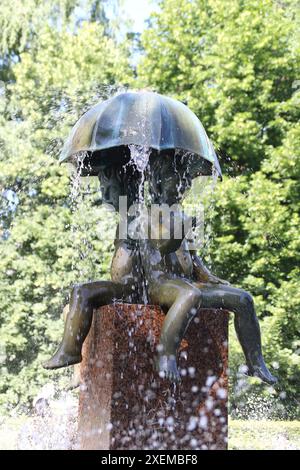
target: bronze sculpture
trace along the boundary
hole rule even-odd
[[[75,286],[71,292],[70,309],[66,322],[63,340],[57,352],[43,367],[51,369],[67,366],[81,361],[81,348],[90,328],[94,309],[116,301],[132,303],[142,303],[146,299],[151,303],[160,305],[166,313],[156,362],[157,370],[172,380],[178,380],[180,376],[178,371],[176,358],[178,347],[191,320],[200,308],[225,309],[234,312],[236,331],[246,359],[249,375],[256,375],[269,384],[276,383],[276,378],[269,372],[262,355],[260,331],[251,295],[243,290],[235,288],[211,274],[194,250],[190,250],[184,234],[180,237],[175,236],[174,227],[175,220],[184,226],[185,215],[171,210],[171,226],[169,239],[147,237],[143,240],[121,235],[119,225],[115,242],[115,250],[111,267],[111,281],[98,281]],[[144,181],[149,183],[149,196],[152,204],[173,206],[180,203],[195,176],[212,174],[215,170],[221,177],[221,170],[214,150],[200,122],[192,112],[182,103],[151,92],[121,94],[91,109],[76,124],[62,154],[61,161],[71,160],[83,176],[88,174],[99,175],[103,201],[110,204],[119,212],[120,196],[126,196],[128,207],[143,201]],[[146,162],[131,159],[130,149],[132,145],[148,149]],[[164,228],[164,222],[159,219],[153,233],[160,233]],[[133,222],[138,218],[133,214],[128,222]],[[146,207],[147,223],[151,215]]]

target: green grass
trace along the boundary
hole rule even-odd
[[[229,419],[229,449],[234,450],[300,450],[300,421],[282,421],[260,420],[235,420]]]
[[[300,421],[282,421],[260,420],[237,420],[229,419],[229,449],[234,450],[300,450]],[[26,416],[5,419],[0,422],[0,450],[16,449],[21,427],[33,419]]]

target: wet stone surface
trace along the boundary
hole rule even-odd
[[[96,312],[89,335],[84,344],[79,405],[78,436],[75,448],[88,449],[227,449],[227,370],[228,316],[226,311],[201,309],[192,322],[181,345],[178,359],[181,375],[181,383],[173,384],[163,378],[154,369],[155,352],[157,348],[164,315],[159,307],[127,304],[116,304],[102,307]]]

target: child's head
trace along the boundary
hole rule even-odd
[[[138,199],[140,175],[136,168],[132,165],[114,164],[115,165],[106,166],[101,169],[98,174],[101,190],[103,203],[105,203],[113,206],[117,212],[119,209],[119,200],[120,196],[127,196],[127,205],[129,206],[137,201]]]
[[[205,160],[190,154],[171,151],[168,153],[155,156],[155,158],[151,159],[150,168],[150,182],[149,187],[152,203],[173,205],[181,202],[186,192],[191,188],[193,179],[202,174],[208,174],[202,172],[207,171],[204,167],[206,164]]]

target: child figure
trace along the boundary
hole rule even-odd
[[[263,359],[260,332],[252,297],[246,291],[233,287],[210,273],[194,250],[189,250],[187,240],[175,238],[174,231],[171,227],[169,239],[154,239],[138,240],[116,238],[114,254],[111,267],[111,281],[101,281],[82,284],[74,287],[71,294],[69,314],[66,321],[63,340],[58,350],[52,358],[44,364],[44,368],[53,369],[81,362],[81,348],[90,328],[94,309],[114,301],[134,303],[142,301],[140,290],[136,288],[137,282],[143,277],[150,303],[160,305],[166,314],[161,334],[159,351],[156,362],[157,370],[173,381],[179,380],[180,376],[176,360],[178,348],[191,321],[200,308],[224,309],[233,312],[235,316],[235,328],[246,359],[248,374],[257,376],[266,383],[274,384],[277,380],[269,371]],[[185,192],[191,185],[192,179],[200,173],[196,166],[179,165],[174,152],[162,157],[150,159],[148,170],[149,191],[152,203],[172,205],[180,202]],[[100,171],[99,176],[102,188],[103,200],[119,210],[119,196],[127,195],[129,205],[139,201],[141,176],[136,167],[126,165],[126,171],[120,166]],[[171,219],[179,218],[183,215],[173,213]],[[159,224],[164,224],[163,219]]]
[[[200,308],[224,309],[233,312],[235,317],[234,322],[237,335],[245,356],[249,375],[255,375],[265,382],[273,385],[277,380],[269,371],[264,361],[262,353],[260,329],[254,306],[252,296],[247,292],[229,285],[228,281],[223,281],[212,274],[193,250],[189,250],[187,240],[174,240],[171,232],[170,241],[160,240],[156,241],[156,246],[159,250],[161,257],[160,261],[155,265],[152,260],[158,259],[157,253],[153,252],[152,257],[148,254],[145,258],[144,269],[149,280],[149,294],[151,303],[160,305],[167,313],[163,325],[160,342],[162,346],[158,356],[157,365],[158,370],[163,372],[172,380],[177,380],[179,376],[176,359],[178,348],[191,320]],[[155,160],[151,169],[153,202],[170,206],[177,204],[181,201],[185,191],[191,187],[192,179],[199,174],[197,168],[193,165],[182,167],[172,155],[167,157],[162,161]]]

